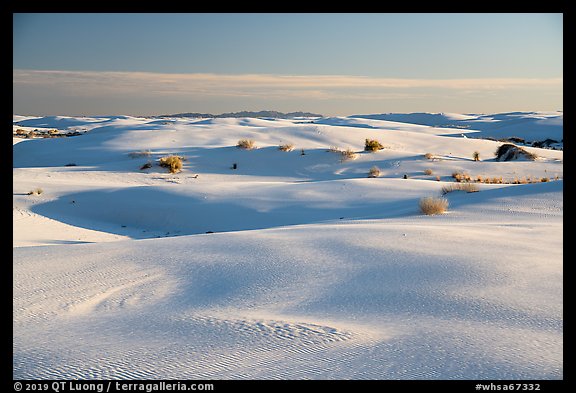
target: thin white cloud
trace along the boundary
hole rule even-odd
[[[25,87],[48,88],[69,94],[92,95],[122,94],[126,95],[145,94],[165,96],[201,96],[290,98],[325,99],[345,98],[368,99],[379,99],[412,97],[416,94],[422,95],[424,91],[443,89],[469,93],[475,91],[496,91],[506,89],[539,88],[562,88],[562,78],[502,78],[426,79],[387,78],[341,75],[319,75],[219,74],[199,73],[181,74],[138,72],[29,70],[15,69],[12,74],[14,87]]]

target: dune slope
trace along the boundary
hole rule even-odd
[[[84,119],[14,117],[15,121],[54,127],[53,121],[89,129],[84,135],[67,138],[26,140],[14,145],[13,376],[19,379],[394,379],[563,379],[563,152],[532,148],[540,157],[535,161],[497,162],[492,157],[499,142],[450,136],[441,129],[423,131],[422,126],[390,121],[327,118],[316,124],[256,119],[151,119],[124,117]],[[493,177],[549,177],[549,181],[529,184],[478,184],[479,192],[450,191],[448,212],[428,217],[417,209],[422,196],[440,196],[442,186],[454,184],[453,171]],[[186,156],[182,173],[171,174],[156,165],[144,171],[138,168],[167,154]],[[365,138],[378,138],[387,148],[375,153],[362,152]],[[240,138],[254,138],[259,149],[248,151],[234,147]],[[353,148],[359,157],[346,161],[329,147]],[[380,178],[367,178],[368,169],[376,165],[382,170]],[[280,143],[294,143],[294,151],[278,151]],[[472,151],[479,151],[483,161],[472,161]],[[39,196],[27,193],[38,186],[44,190]],[[436,160],[425,159],[424,153],[435,153]]]

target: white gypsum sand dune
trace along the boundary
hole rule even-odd
[[[351,120],[357,118],[373,121],[392,121],[411,124],[425,125],[437,128],[452,128],[453,132],[460,130],[467,130],[470,137],[479,138],[485,138],[489,137],[498,139],[514,137],[532,141],[544,140],[549,138],[561,143],[563,139],[563,111],[554,111],[552,112],[513,112],[494,114],[468,114],[464,115],[452,113],[395,113],[360,115],[350,116]]]
[[[353,118],[322,118],[311,124],[300,120],[139,118],[126,116],[87,118],[14,116],[15,126],[87,129],[84,135],[54,139],[32,138],[13,145],[13,245],[13,377],[20,379],[487,379],[563,379],[563,269],[563,151],[526,147],[539,157],[534,161],[495,161],[494,153],[501,142],[455,136],[443,129],[390,121]],[[479,192],[452,191],[444,195],[450,205],[444,214],[428,216],[421,213],[417,201],[426,196],[440,197],[444,186],[455,185],[454,172],[466,172],[473,178],[503,178],[502,183],[476,183]],[[158,164],[158,158],[171,154],[184,156],[182,172],[172,174]],[[365,139],[378,139],[386,148],[375,153],[363,152]],[[254,139],[257,149],[246,151],[235,146],[240,139]],[[356,159],[343,161],[339,151],[350,148],[357,153]],[[380,177],[367,178],[372,166],[380,168]],[[279,151],[281,144],[294,144],[293,151]],[[514,179],[528,179],[527,184],[511,184]],[[472,160],[476,150],[481,161]]]

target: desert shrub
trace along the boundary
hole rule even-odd
[[[507,157],[508,154],[509,156],[509,151],[510,151],[517,148],[514,144],[506,143],[501,145],[497,148],[497,149],[494,154],[498,160],[502,160],[503,157]],[[506,160],[506,158],[503,159]]]
[[[508,143],[504,143],[497,148],[495,155],[498,161],[508,161],[517,159],[523,156],[530,160],[535,160],[537,157],[537,155],[529,152],[524,149],[513,144]]]
[[[503,178],[501,176],[499,177],[493,177],[491,178],[489,177],[484,178],[478,177],[482,180],[477,180],[477,182],[488,184],[503,184],[504,182]]]
[[[358,154],[350,148],[345,149],[344,151],[341,147],[331,146],[326,152],[337,153],[341,155],[341,162],[342,162],[350,160],[355,160],[358,156]]]
[[[467,182],[471,181],[471,179],[470,175],[464,172],[454,172],[453,171],[452,176],[457,182]]]
[[[245,149],[248,150],[255,149],[256,147],[255,142],[254,140],[246,139],[242,139],[238,141],[237,146],[239,148]]]
[[[444,213],[447,209],[449,204],[447,199],[439,197],[425,197],[420,199],[419,206],[422,212],[427,215],[432,215]]]
[[[283,144],[278,147],[279,150],[288,152],[293,150],[294,149],[294,145],[292,144]]]
[[[159,160],[159,164],[160,166],[169,168],[170,173],[176,173],[181,171],[182,169],[183,164],[182,162],[183,158],[179,156],[174,155],[170,155],[170,156],[161,157]]]
[[[547,177],[543,177],[539,180],[542,182],[548,182],[550,179]]]
[[[36,135],[37,134],[33,131],[31,131],[26,134],[26,138],[34,138]]]
[[[140,170],[143,170],[148,169],[152,167],[152,163],[150,162],[148,162],[146,163],[140,167]]]
[[[551,144],[558,143],[558,142],[559,141],[548,138],[547,139],[540,141],[536,141],[532,142],[531,146],[533,147],[537,147],[541,148],[545,147],[549,147]]]
[[[424,156],[426,159],[432,160],[436,157],[431,153],[426,153]]]
[[[476,192],[480,191],[477,185],[473,183],[451,183],[453,184],[443,186],[441,190],[442,195],[455,191],[464,191],[468,193]]]
[[[379,150],[384,149],[384,147],[381,143],[376,140],[372,139],[366,139],[365,142],[365,146],[364,150],[367,151],[374,152]]]
[[[526,143],[525,139],[523,138],[512,136],[514,137],[511,137],[507,138],[507,141],[515,143]]]
[[[23,135],[27,134],[27,131],[23,129],[17,129],[16,132],[17,135]]]
[[[359,155],[350,148],[347,149],[340,152],[342,156],[341,161],[355,160],[358,156]]]
[[[432,169],[428,169],[430,168],[426,169],[425,168],[424,173],[426,175],[432,175],[433,173]]]
[[[39,195],[43,193],[43,189],[41,188],[37,188],[33,190],[28,192],[27,195]]]
[[[476,161],[480,161],[480,153],[478,151],[474,151],[473,154],[473,160]]]
[[[369,178],[375,178],[381,176],[382,172],[381,171],[377,166],[372,166],[374,167],[370,168],[368,175]]]

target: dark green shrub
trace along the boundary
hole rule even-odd
[[[365,142],[365,146],[364,150],[367,151],[374,152],[379,150],[384,149],[384,147],[381,143],[376,140],[370,139],[366,139]]]

